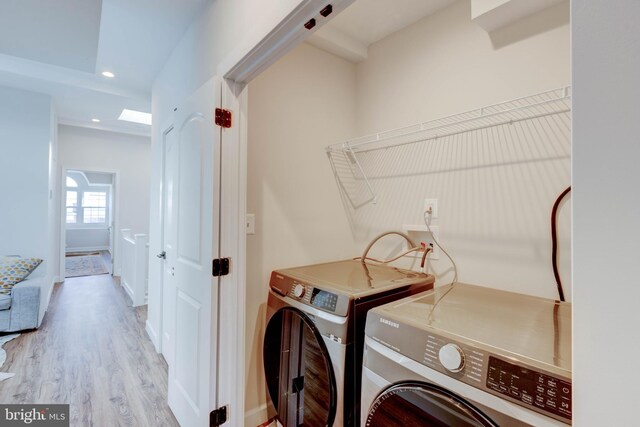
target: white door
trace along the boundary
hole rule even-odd
[[[162,217],[163,222],[162,235],[162,253],[158,256],[165,259],[162,262],[162,293],[163,297],[162,304],[162,352],[168,364],[172,366],[173,362],[174,307],[176,303],[175,270],[176,253],[175,253],[177,229],[175,226],[176,208],[175,198],[176,182],[175,174],[177,170],[178,158],[177,133],[172,126],[163,133],[163,166],[162,199],[163,212]]]
[[[209,426],[209,414],[216,402],[217,366],[217,293],[218,279],[211,276],[211,264],[213,259],[218,257],[219,235],[219,223],[220,131],[214,124],[214,108],[220,102],[221,80],[213,78],[194,93],[177,109],[174,125],[178,159],[174,176],[174,187],[173,202],[177,204],[174,225],[176,231],[174,273],[175,293],[173,298],[175,302],[174,311],[173,363],[169,365],[169,405],[182,427]]]

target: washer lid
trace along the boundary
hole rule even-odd
[[[548,370],[555,374],[571,378],[571,304],[557,301],[460,283],[439,287],[429,291],[372,309],[369,313],[369,319],[378,318],[375,322],[368,320],[366,334],[375,339],[379,329],[387,324],[411,326],[423,331],[430,332],[490,351],[498,355],[504,354],[508,357],[523,356],[535,367]]]
[[[351,297],[357,298],[379,293],[381,290],[397,288],[403,286],[415,284],[433,284],[434,276],[426,274],[385,265],[371,264],[363,264],[359,260],[346,260],[277,270],[272,273],[271,287],[278,287],[278,276],[292,278],[312,285],[316,287],[336,292]],[[287,293],[290,289],[281,289],[282,293]]]

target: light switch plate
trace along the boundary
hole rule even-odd
[[[246,234],[250,235],[254,235],[255,233],[255,214],[247,214],[246,217]]]

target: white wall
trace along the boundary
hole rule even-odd
[[[635,367],[635,357],[640,351],[640,341],[638,337],[640,289],[637,285],[640,274],[638,243],[640,239],[640,203],[638,197],[639,170],[640,96],[640,35],[637,22],[640,15],[640,2],[633,0],[620,0],[613,4],[596,0],[572,1],[572,21],[574,104],[573,136],[574,230],[573,272],[574,276],[574,391],[574,426],[626,426],[637,425],[639,371]]]
[[[56,249],[57,241],[53,227],[57,218],[55,197],[56,179],[56,137],[54,125],[55,116],[50,97],[46,95],[15,89],[0,87],[0,196],[2,200],[0,212],[0,253],[42,258],[44,262],[42,274],[47,285],[43,288],[41,296],[41,317],[44,313],[52,287],[52,282],[57,274]]]
[[[266,402],[262,357],[262,341],[266,311],[266,299],[270,274],[274,269],[347,258],[353,256],[355,250],[350,230],[324,149],[329,141],[346,138],[354,134],[355,118],[355,65],[305,43],[272,66],[249,84],[248,187],[247,210],[256,215],[256,235],[247,235],[247,269],[246,346],[247,350],[246,409],[250,412]],[[263,419],[256,418],[253,425],[266,421],[266,413]]]
[[[103,228],[83,228],[73,229],[67,228],[65,232],[66,236],[66,252],[83,251],[105,250],[109,249],[109,230],[105,227]]]
[[[533,123],[514,124],[501,129],[449,138],[361,156],[379,201],[357,209],[348,208],[358,246],[362,247],[378,233],[390,229],[401,229],[404,224],[423,225],[422,212],[425,198],[438,198],[439,218],[432,223],[439,226],[440,241],[456,260],[461,281],[551,298],[558,297],[551,262],[550,212],[556,197],[570,184],[570,150],[568,125],[564,129],[565,140],[560,143],[546,126],[546,119]],[[564,86],[570,84],[569,6],[567,2],[520,21],[500,33],[501,46],[496,48],[494,37],[472,22],[469,1],[463,0],[370,46],[368,59],[357,66],[357,128],[360,135],[401,127]],[[566,203],[560,211],[560,266],[566,294],[570,296],[570,208]],[[450,262],[443,255],[432,264],[441,284],[451,280]],[[528,37],[522,38],[522,28],[528,29]]]
[[[147,234],[149,230],[149,205],[151,154],[150,138],[78,127],[60,125],[59,130],[59,164],[63,167],[79,170],[112,171],[119,171],[120,187],[115,189],[116,204],[119,200],[119,206],[115,206],[119,223],[119,228],[130,228],[133,232]],[[119,253],[119,231],[116,229],[114,238],[115,250],[114,261]]]

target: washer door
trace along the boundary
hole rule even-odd
[[[380,393],[371,406],[365,425],[367,427],[409,426],[416,427],[447,427],[451,426],[460,427],[497,427],[495,423],[471,403],[459,396],[441,387],[431,384],[419,382],[405,382],[393,385]]]
[[[264,367],[268,391],[280,423],[286,427],[308,426],[313,427],[332,426],[336,415],[336,382],[330,358],[322,337],[312,320],[300,310],[290,307],[283,307],[274,314],[267,325],[264,342]]]

